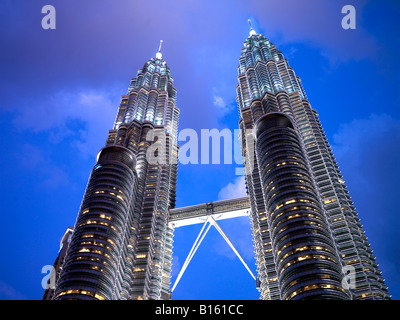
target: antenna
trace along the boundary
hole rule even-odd
[[[248,22],[250,26],[250,29],[253,30],[251,22],[251,19],[248,19]]]
[[[158,59],[161,59],[162,57],[161,49],[163,41],[164,40],[160,40],[160,43],[158,51],[156,55],[157,60]]]
[[[256,33],[256,32],[253,28],[251,23],[251,19],[248,19],[248,21],[250,28],[250,36],[257,34]]]

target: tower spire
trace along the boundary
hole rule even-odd
[[[160,43],[158,51],[156,55],[157,60],[158,59],[161,59],[162,57],[161,49],[163,41],[164,40],[160,40]]]
[[[250,36],[257,34],[256,33],[256,32],[253,28],[251,23],[251,19],[248,19],[249,24],[250,28]]]

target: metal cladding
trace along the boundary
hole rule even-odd
[[[129,150],[120,146],[111,146],[103,149],[99,154],[97,163],[93,168],[76,223],[55,295],[59,299],[112,299],[118,296],[127,296],[129,292],[130,279],[125,279],[120,276],[121,272],[132,273],[133,264],[131,260],[126,258],[132,255],[132,248],[134,244],[132,233],[134,226],[133,212],[131,207],[134,202],[137,182],[137,175],[135,171],[135,155]]]
[[[97,157],[97,163],[100,164],[110,162],[122,163],[128,167],[134,170],[136,166],[136,158],[134,154],[128,149],[124,147],[116,145],[117,146],[112,146],[104,148],[100,151]]]
[[[293,125],[289,118],[283,114],[281,113],[269,113],[259,119],[255,125],[255,131],[254,133],[257,140],[264,132],[276,128],[287,128],[294,129]]]
[[[349,299],[341,285],[341,272],[333,241],[325,218],[320,207],[317,194],[313,186],[310,172],[298,137],[289,118],[281,113],[269,113],[257,121],[256,128],[256,148],[262,184],[268,216],[268,222],[281,293],[282,299]]]
[[[54,299],[155,299],[168,298],[172,255],[172,229],[168,226],[169,210],[175,206],[178,147],[176,143],[179,110],[176,106],[176,90],[173,85],[173,78],[159,50],[156,57],[149,60],[132,80],[127,95],[122,96],[114,127],[109,133],[105,147],[98,153],[97,162],[92,171],[81,206],[60,277],[57,283]]]
[[[60,242],[60,246],[59,253],[53,265],[54,270],[53,269],[52,273],[54,272],[54,280],[58,280],[64,261],[65,257],[71,238],[72,232],[73,234],[73,229],[72,227],[68,227],[63,236]],[[45,300],[52,300],[54,296],[55,291],[55,287],[51,286],[50,279],[49,279],[47,288],[45,290],[42,299]]]
[[[239,109],[243,161],[249,168],[246,173],[246,185],[251,207],[251,219],[261,299],[297,299],[324,298],[341,299],[346,298],[342,288],[350,289],[351,299],[390,299],[389,294],[342,177],[315,110],[311,108],[300,80],[283,55],[270,41],[251,28],[250,36],[245,40],[239,60],[238,72],[237,101]],[[353,276],[352,286],[343,285],[340,281],[351,271]],[[254,132],[254,138],[248,132]],[[257,141],[251,144],[251,138]]]

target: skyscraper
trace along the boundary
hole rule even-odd
[[[63,264],[69,244],[73,230],[73,227],[68,227],[63,236],[60,242],[60,247],[57,258],[56,258],[47,283],[47,287],[44,292],[43,296],[43,300],[50,300],[54,297],[55,287],[54,287],[56,282],[59,278],[60,273],[62,269]]]
[[[176,106],[176,92],[170,70],[162,58],[161,47],[154,58],[150,59],[131,81],[127,94],[122,97],[113,129],[109,131],[106,146],[98,153],[97,161],[90,176],[60,277],[57,283],[55,299],[153,299],[168,298],[170,280],[172,245],[172,230],[167,226],[168,212],[175,204],[177,165],[176,159],[178,151],[176,143],[179,110]]]
[[[105,147],[99,152],[90,176],[55,291],[53,299],[169,299],[173,233],[176,226],[204,222],[203,229],[209,221],[223,233],[215,221],[222,217],[249,215],[252,227],[257,269],[257,282],[261,299],[390,299],[389,294],[346,187],[315,110],[311,107],[300,80],[283,55],[271,42],[251,28],[249,36],[244,43],[239,60],[238,72],[237,101],[240,117],[239,124],[248,198],[240,198],[175,209],[178,146],[177,141],[179,110],[176,105],[176,92],[170,70],[161,55],[161,46],[155,57],[149,60],[131,81],[126,95],[122,96],[113,128],[109,132]],[[189,255],[190,260],[197,247]]]
[[[347,294],[353,299],[386,299],[390,297],[337,164],[315,110],[310,105],[300,80],[283,55],[268,39],[258,33],[250,26],[250,34],[244,43],[240,56],[238,70],[237,103],[239,108],[243,161],[251,162],[252,145],[247,136],[250,129],[251,138],[255,138],[255,162],[247,172],[246,183],[251,206],[251,217],[258,275],[261,282],[261,299],[294,299],[318,297],[345,298]],[[340,279],[350,273],[353,281],[345,294]]]

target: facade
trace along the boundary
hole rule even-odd
[[[389,294],[348,192],[344,181],[320,123],[317,112],[310,105],[300,80],[283,55],[270,41],[251,28],[250,34],[244,43],[239,60],[237,94],[237,102],[239,109],[243,160],[251,169],[246,172],[246,184],[251,207],[251,217],[258,275],[261,283],[261,299],[286,299],[317,298],[322,296],[342,298],[361,299],[390,299]],[[356,280],[350,291],[339,293],[343,290],[339,280],[351,270]],[[250,156],[255,149],[255,157]],[[307,264],[315,266],[308,269]]]
[[[175,202],[178,148],[176,144],[179,110],[176,106],[176,90],[168,67],[159,50],[155,58],[150,59],[131,81],[127,94],[122,97],[113,129],[109,131],[106,145],[98,154],[96,164],[91,173],[62,270],[58,281],[54,299],[155,299],[168,298],[172,255],[172,230],[167,225],[169,209],[174,207]]]
[[[131,81],[126,95],[122,96],[113,128],[109,132],[105,147],[100,150],[90,176],[55,291],[45,297],[55,299],[171,299],[170,284],[173,233],[174,227],[211,220],[217,228],[216,219],[248,215],[251,221],[257,269],[257,284],[261,299],[269,300],[312,299],[391,299],[385,284],[315,110],[311,107],[300,80],[283,55],[271,42],[251,28],[250,34],[244,43],[239,60],[238,72],[237,101],[240,117],[239,123],[248,197],[175,209],[178,147],[177,138],[179,111],[176,105],[176,91],[170,71],[159,50],[155,58],[150,59]],[[344,282],[349,272],[354,282]]]
[[[60,247],[57,258],[56,258],[54,263],[53,268],[50,274],[50,278],[47,284],[47,287],[44,292],[42,299],[45,300],[52,300],[54,296],[55,288],[51,283],[51,279],[54,279],[54,285],[58,281],[63,264],[73,231],[73,227],[68,227],[63,236],[60,242]]]

